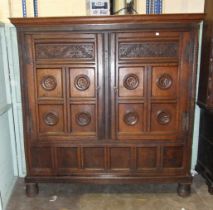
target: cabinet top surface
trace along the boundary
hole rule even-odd
[[[150,15],[136,15],[104,16],[89,16],[67,17],[41,17],[25,18],[27,17],[21,18],[10,18],[10,20],[14,25],[18,27],[27,26],[53,26],[60,25],[81,24],[87,24],[91,25],[98,24],[102,25],[113,24],[138,24],[161,23],[167,23],[179,22],[180,23],[198,22],[202,21],[204,18],[204,14],[202,13],[195,13],[191,14],[187,13],[188,14],[172,14]]]

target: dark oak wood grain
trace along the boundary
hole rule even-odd
[[[170,14],[166,15],[148,15],[92,17],[16,18],[12,18],[11,22],[17,26],[20,57],[23,110],[24,114],[25,146],[27,163],[27,172],[26,183],[53,182],[74,182],[103,184],[156,182],[167,183],[174,182],[179,183],[179,195],[186,195],[189,190],[192,179],[190,172],[192,129],[194,112],[194,102],[196,74],[198,32],[203,14]],[[36,192],[33,184],[28,190]]]

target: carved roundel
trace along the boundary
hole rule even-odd
[[[57,82],[55,77],[51,75],[48,75],[44,77],[43,78],[41,81],[41,85],[44,90],[51,91],[55,89],[57,85]]]
[[[78,90],[83,91],[87,90],[89,88],[90,84],[90,80],[88,76],[83,74],[76,76],[75,80],[74,81],[75,86]]]
[[[129,90],[133,90],[137,88],[139,84],[139,79],[137,75],[133,74],[130,74],[126,75],[123,81],[123,84],[125,88]]]
[[[138,114],[135,112],[129,112],[124,115],[124,119],[123,119],[126,124],[130,126],[132,126],[136,124],[137,124],[137,123],[139,119]]]
[[[53,126],[57,124],[59,120],[58,115],[57,117],[57,113],[51,112],[47,112],[49,113],[45,113],[43,117],[43,119],[46,125],[51,126]]]
[[[168,74],[165,73],[161,75],[157,80],[157,86],[161,89],[163,90],[168,89],[172,86],[173,81],[172,77]]]
[[[76,117],[76,123],[80,126],[88,126],[86,125],[90,124],[91,120],[91,116],[90,113],[86,112],[81,112],[77,114]]]
[[[157,120],[159,124],[164,125],[169,124],[171,121],[171,117],[170,113],[169,113],[165,111],[158,111],[157,116]]]

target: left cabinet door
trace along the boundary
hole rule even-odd
[[[98,34],[92,34],[60,32],[50,33],[45,32],[37,34],[27,34],[23,36],[23,43],[21,46],[23,60],[22,67],[22,90],[24,94],[26,125],[26,129],[31,136],[30,141],[48,141],[53,142],[75,140],[91,140],[103,138],[104,133],[102,129],[104,116],[103,115],[104,104],[103,103],[104,92],[103,87],[103,72],[102,47],[103,49],[102,35]]]

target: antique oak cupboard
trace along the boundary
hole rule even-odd
[[[198,31],[203,14],[187,14],[169,15],[149,15],[90,17],[17,18],[12,18],[11,22],[17,27],[19,48],[24,122],[25,146],[28,172],[26,178],[27,194],[31,196],[38,193],[38,182],[74,182],[102,184],[121,183],[125,184],[149,182],[160,183],[178,183],[178,194],[182,196],[189,195],[192,180],[190,169],[196,76]]]
[[[205,12],[206,14],[203,26],[202,53],[201,51],[201,71],[199,85],[198,103],[201,109],[200,128],[199,139],[198,158],[196,168],[199,173],[201,173],[206,180],[208,187],[209,193],[213,194],[213,0],[205,0]]]

